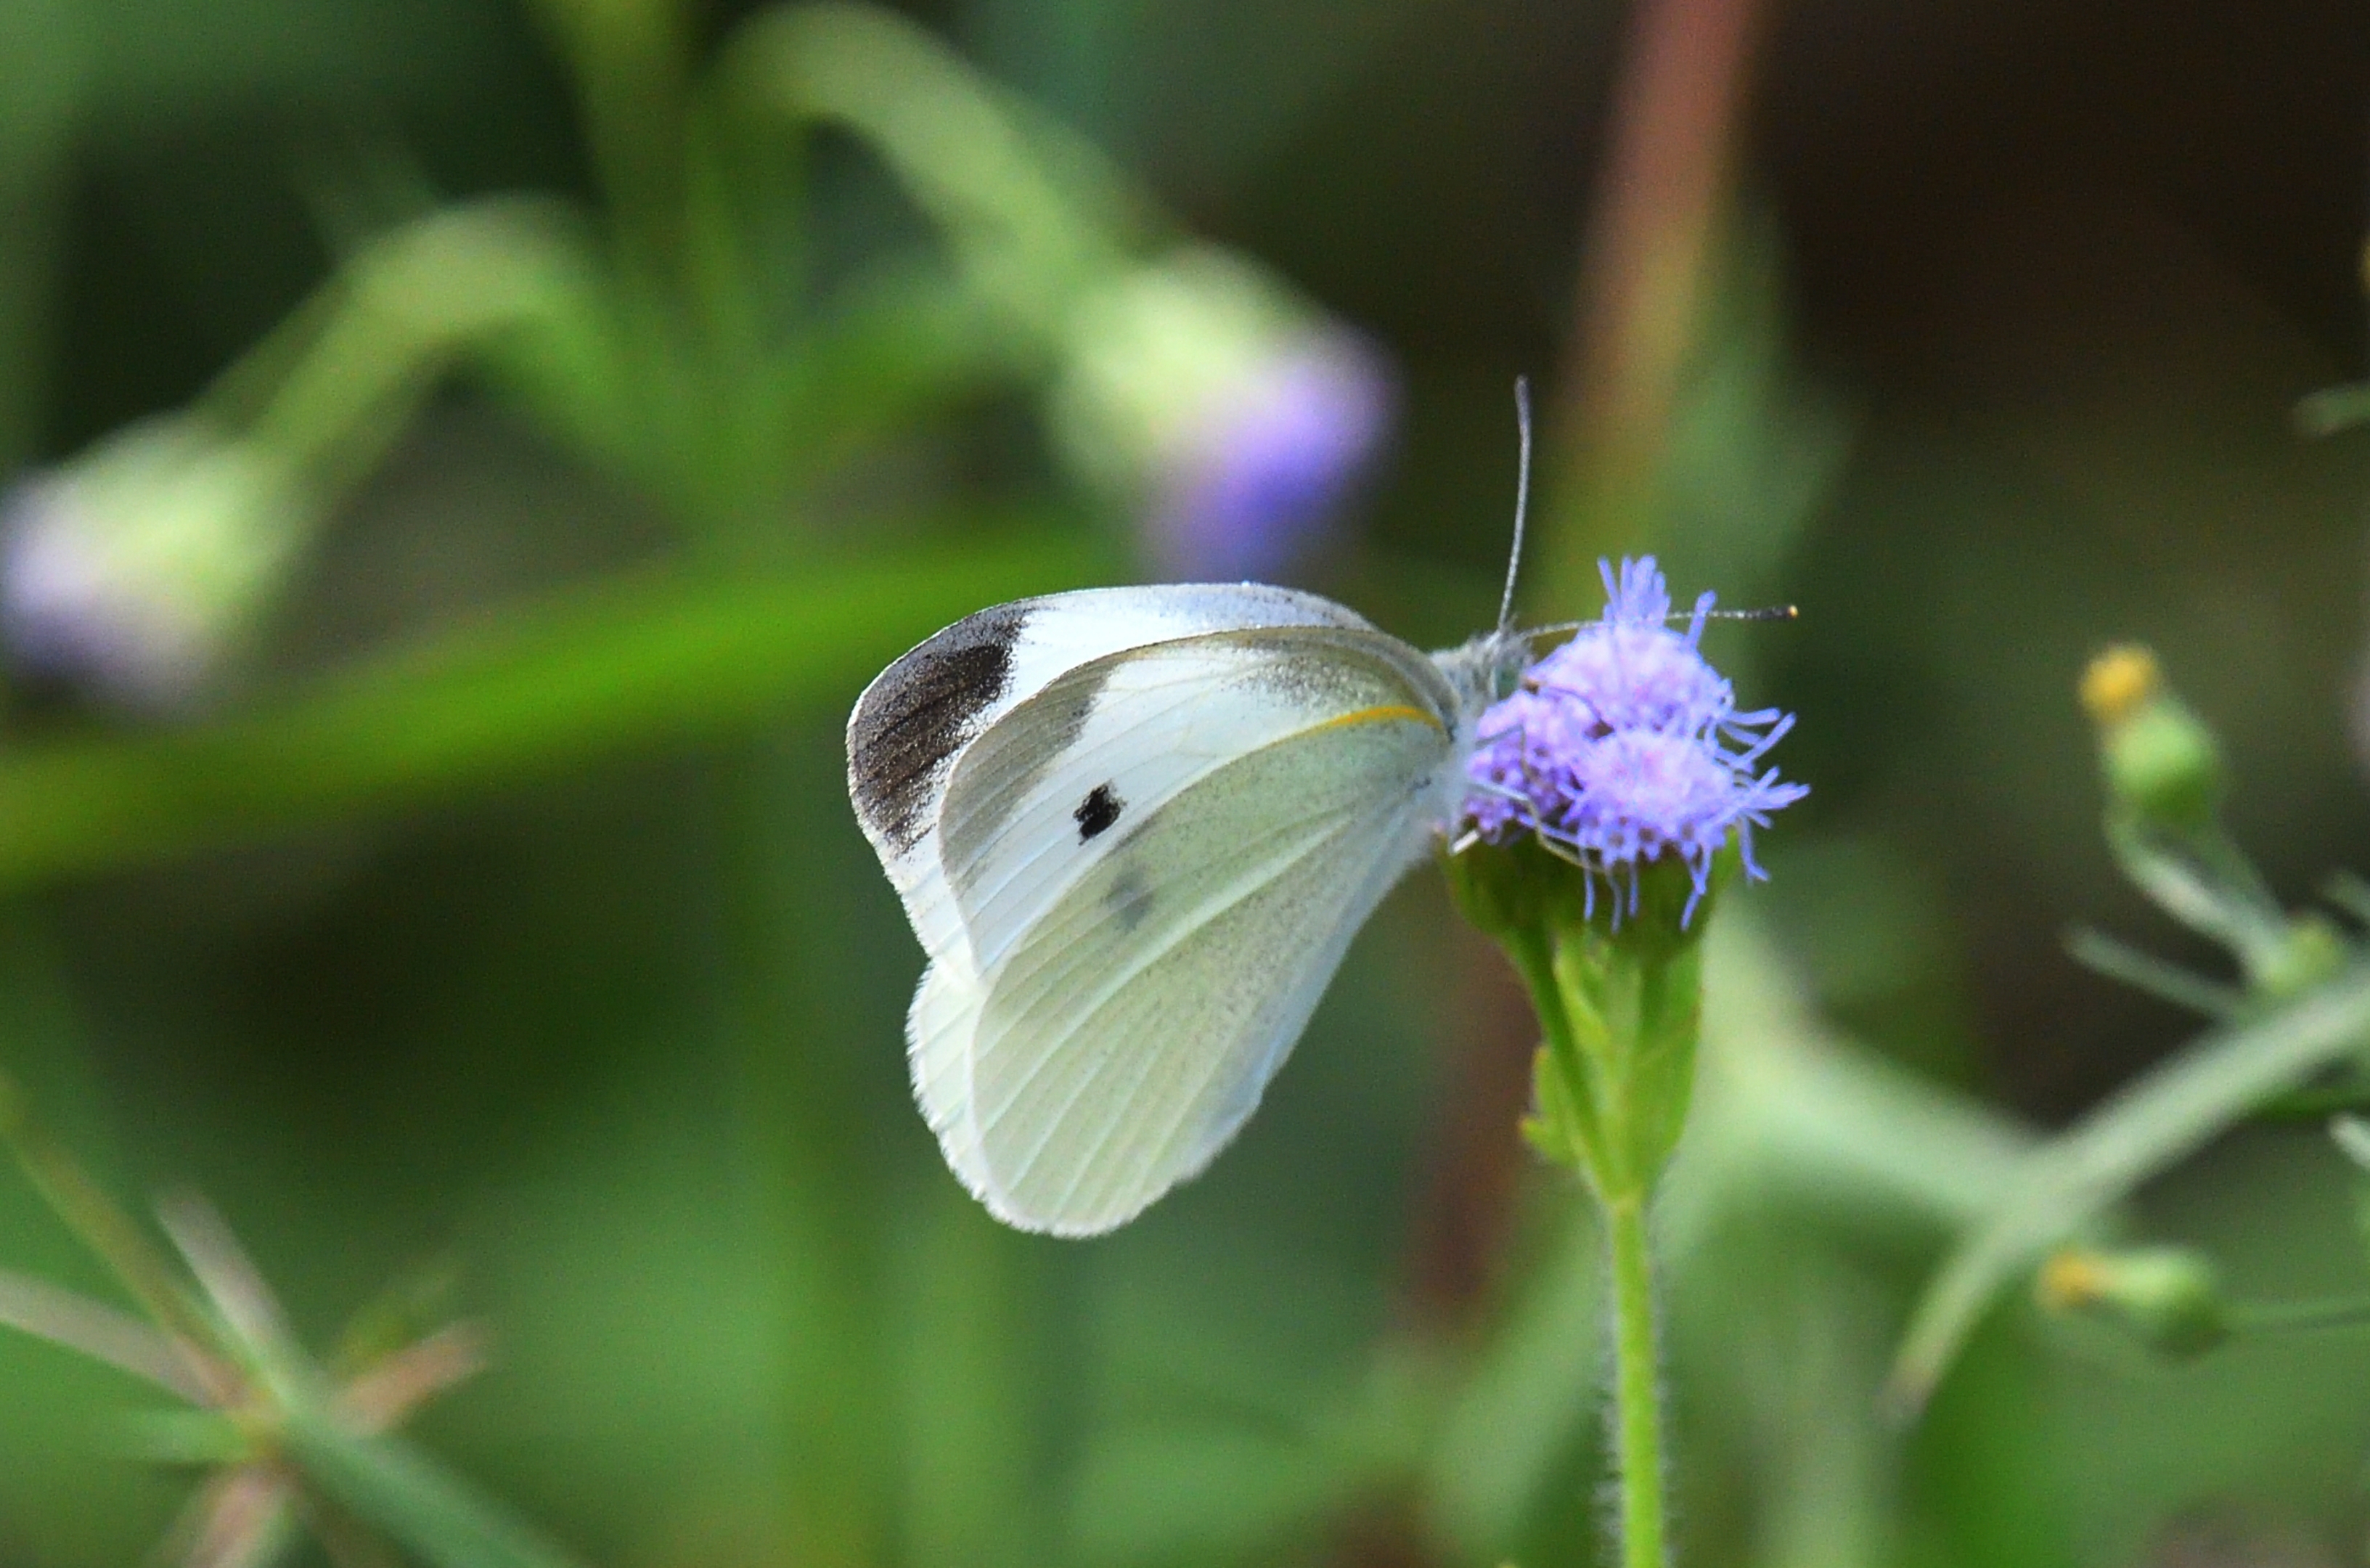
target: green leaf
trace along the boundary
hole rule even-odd
[[[543,1537],[530,1524],[397,1437],[353,1433],[323,1412],[299,1409],[287,1413],[279,1432],[283,1449],[309,1483],[434,1568],[578,1568],[578,1560]]]
[[[232,1417],[215,1410],[161,1409],[126,1412],[121,1421],[132,1452],[153,1464],[196,1469],[239,1466],[257,1458],[253,1436]]]
[[[1694,940],[1639,963],[1636,983],[1639,997],[1638,1037],[1634,1045],[1629,1098],[1629,1167],[1647,1175],[1650,1185],[1664,1168],[1679,1142],[1692,1098],[1700,1025],[1702,988],[1701,940]]]
[[[2266,1016],[2216,1030],[2124,1089],[2071,1129],[2031,1154],[1988,1216],[1966,1233],[1925,1291],[1896,1358],[1887,1397],[1904,1416],[1920,1409],[1993,1297],[2053,1247],[2147,1179],[2251,1113],[2265,1099],[2370,1043],[2370,964],[2356,964],[2334,980]]]
[[[1586,1109],[1576,1097],[1578,1092],[1565,1064],[1551,1047],[1542,1045],[1534,1052],[1533,1079],[1536,1113],[1524,1115],[1519,1124],[1522,1136],[1541,1157],[1556,1164],[1584,1171],[1587,1156],[1586,1141],[1591,1122]]]
[[[307,689],[190,729],[26,744],[0,759],[0,888],[18,887],[372,812],[399,809],[560,769],[595,755],[743,727],[802,707],[850,704],[870,674],[936,628],[992,602],[1081,582],[1094,571],[1094,548],[1080,536],[1041,528],[986,545],[948,547],[898,562],[841,565],[794,577],[718,579],[675,574],[615,581],[566,594],[354,666]]]

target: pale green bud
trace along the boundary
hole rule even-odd
[[[2230,1327],[2214,1269],[2204,1258],[2186,1249],[2162,1247],[2105,1253],[2068,1248],[2045,1262],[2035,1281],[2035,1297],[2046,1309],[2092,1316],[2126,1331],[2155,1353],[2175,1359],[2192,1358],[2215,1347],[2229,1336]]]
[[[2249,978],[2254,987],[2265,997],[2281,997],[2299,995],[2335,974],[2346,963],[2350,951],[2348,941],[2331,921],[2316,914],[2292,917],[2286,924],[2279,941],[2249,958]]]

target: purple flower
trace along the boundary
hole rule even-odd
[[[1061,363],[1046,401],[1050,429],[1065,464],[1135,518],[1147,564],[1167,580],[1275,579],[1320,541],[1380,447],[1391,423],[1394,390],[1389,364],[1376,346],[1244,257],[1194,245],[1135,266],[1081,295],[1064,321]]]
[[[1464,812],[1475,836],[1493,844],[1529,830],[1547,848],[1587,872],[1589,908],[1599,874],[1615,889],[1614,917],[1636,909],[1640,867],[1667,854],[1687,866],[1694,884],[1683,924],[1707,890],[1714,858],[1734,832],[1748,876],[1765,875],[1751,856],[1751,829],[1808,792],[1805,786],[1780,782],[1775,768],[1755,775],[1755,765],[1794,721],[1775,709],[1740,713],[1730,684],[1704,660],[1697,645],[1714,595],[1704,594],[1684,635],[1667,626],[1670,598],[1652,558],[1623,561],[1617,580],[1609,563],[1601,563],[1608,597],[1605,614],[1526,671],[1520,690],[1486,710],[1479,722]]]
[[[1179,580],[1272,579],[1293,564],[1321,534],[1363,474],[1390,421],[1390,387],[1377,356],[1346,330],[1310,331],[1297,342],[1279,345],[1266,362],[1248,365],[1234,387],[1216,398],[1181,449],[1147,519],[1148,544],[1163,574]]]

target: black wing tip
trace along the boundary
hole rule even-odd
[[[846,734],[850,796],[861,823],[873,836],[901,852],[911,847],[926,831],[925,812],[948,762],[976,735],[978,716],[1003,698],[1010,687],[1012,653],[1029,616],[1026,604],[1008,604],[980,611],[937,633],[893,663],[867,687],[850,716]]]

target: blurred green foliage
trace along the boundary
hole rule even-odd
[[[948,0],[868,32],[869,13],[609,0],[13,0],[0,7],[0,458],[43,483],[159,416],[301,457],[309,511],[187,700],[149,709],[18,681],[0,755],[0,1057],[52,1131],[132,1210],[160,1188],[205,1193],[323,1365],[358,1313],[381,1355],[443,1322],[403,1282],[446,1275],[492,1358],[382,1445],[292,1405],[284,1448],[342,1512],[424,1561],[704,1563],[1587,1562],[1597,1551],[1603,1297],[1586,1219],[1516,1148],[1531,1027],[1497,962],[1419,878],[1375,919],[1247,1136],[1208,1175],[1108,1241],[1054,1244],[996,1228],[948,1177],[904,1089],[900,1019],[920,960],[841,796],[839,722],[866,676],[911,641],[980,604],[1128,573],[1142,498],[1075,467],[1048,415],[1074,297],[1204,248],[1237,259],[1284,319],[1352,319],[1398,363],[1400,428],[1384,472],[1302,577],[1431,646],[1491,614],[1513,484],[1505,392],[1518,370],[1564,380],[1624,26],[1614,7]],[[2145,1363],[2111,1329],[2035,1311],[2018,1285],[2059,1240],[2193,1248],[2235,1304],[2346,1300],[2364,1289],[2353,1170],[2310,1117],[2254,1118],[2262,1098],[2361,1048],[2359,972],[2277,996],[2120,881],[2074,682],[2107,640],[2149,640],[2228,768],[2221,818],[2266,931],[2370,846],[2359,770],[2360,436],[2299,442],[2289,409],[2360,373],[2358,98],[2370,28],[2347,6],[1898,10],[1822,0],[1763,17],[1737,168],[1666,429],[1653,541],[1680,592],[1801,604],[1798,626],[1715,628],[1721,665],[1802,717],[1785,763],[1815,789],[1713,928],[1698,1109],[1662,1198],[1681,1562],[1789,1565],[2354,1562],[2365,1533],[2370,1353],[2357,1332],[2250,1333],[2177,1368]],[[153,1548],[204,1476],[152,1463],[157,1391],[89,1359],[0,1337],[0,1562],[121,1563]],[[18,1182],[0,1182],[0,1267],[121,1304],[119,1286]],[[1937,1387],[1913,1426],[1879,1401],[1920,1288],[1962,1235]],[[2085,954],[2128,981],[2220,965],[2169,1002],[2090,973],[2061,949],[2073,925],[2130,933]],[[2234,1009],[2157,1076],[2051,1136],[2193,1032],[2195,1002]],[[1607,527],[1548,502],[1575,551]]]

